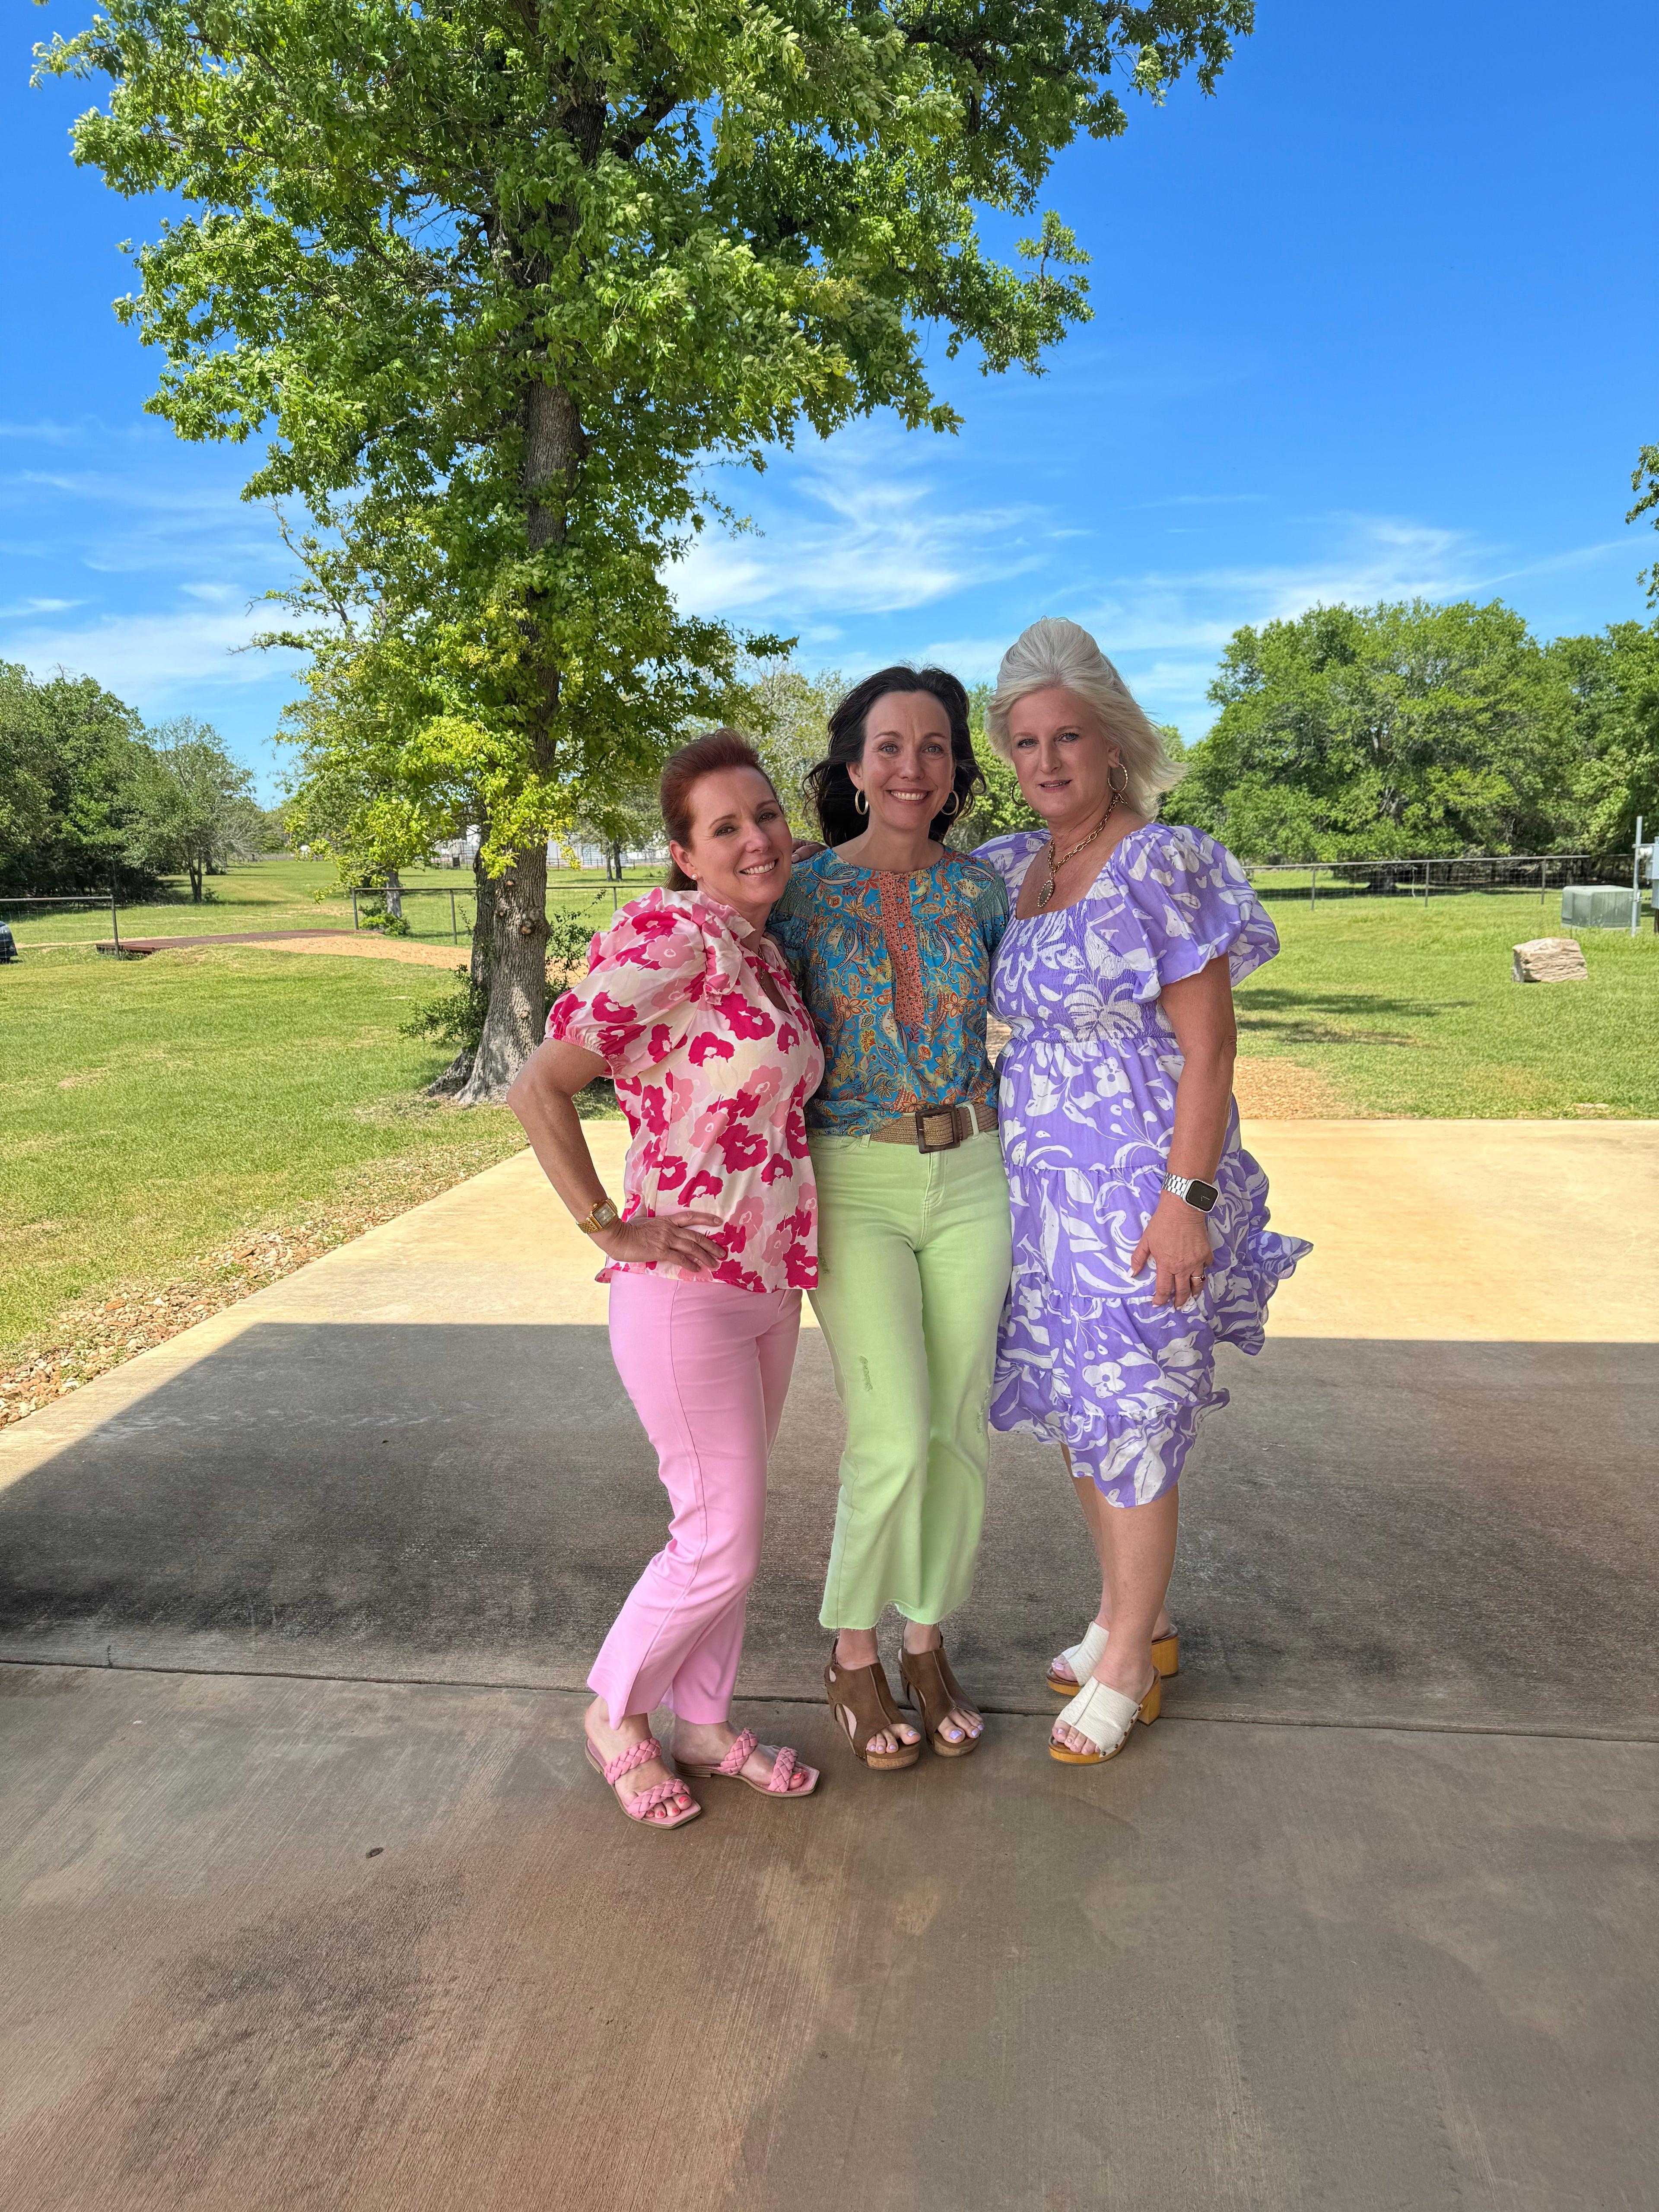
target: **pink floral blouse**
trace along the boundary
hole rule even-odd
[[[554,1004],[546,1026],[549,1038],[569,1042],[606,1060],[632,1133],[623,1175],[623,1219],[696,1209],[720,1215],[726,1225],[713,1235],[729,1256],[716,1268],[703,1272],[652,1262],[607,1262],[597,1279],[607,1282],[617,1270],[726,1283],[756,1291],[817,1287],[816,1202],[803,1108],[824,1072],[819,1043],[780,948],[725,903],[701,891],[655,890],[626,905],[592,941],[587,976]],[[774,980],[785,1011],[770,1001],[758,978],[762,969]]]

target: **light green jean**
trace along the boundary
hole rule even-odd
[[[888,1605],[917,1623],[941,1622],[969,1595],[982,1527],[988,1454],[987,1417],[999,1322],[1012,1268],[1010,1210],[999,1136],[991,1131],[933,1155],[860,1137],[812,1137],[810,1146],[818,1198],[818,1288],[809,1295],[830,1348],[847,1425],[837,1513],[820,1622],[828,1629],[874,1629]]]

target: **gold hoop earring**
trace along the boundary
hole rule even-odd
[[[1127,766],[1120,760],[1116,764],[1117,774],[1121,781],[1113,781],[1113,771],[1109,768],[1108,776],[1109,788],[1120,799],[1127,794],[1129,785],[1129,778]]]
[[[959,810],[960,803],[960,794],[953,788],[951,794],[951,803],[939,811],[948,817],[954,817]]]
[[[854,786],[854,801],[855,811],[861,815],[866,815],[868,811],[868,802],[866,795],[861,787]]]

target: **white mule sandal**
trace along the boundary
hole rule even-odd
[[[1108,1645],[1109,1632],[1097,1622],[1091,1622],[1080,1642],[1056,1656],[1072,1669],[1072,1680],[1049,1671],[1046,1677],[1048,1686],[1056,1694],[1070,1698],[1089,1680]],[[1152,1640],[1151,1658],[1161,1678],[1171,1679],[1180,1672],[1179,1632],[1172,1626],[1166,1634]]]
[[[1155,1670],[1152,1684],[1138,1702],[1093,1680],[1088,1680],[1057,1717],[1056,1725],[1066,1725],[1084,1735],[1096,1747],[1090,1753],[1079,1753],[1050,1739],[1049,1756],[1062,1763],[1085,1765],[1103,1763],[1121,1753],[1137,1718],[1149,1725],[1160,1716],[1162,1678]]]

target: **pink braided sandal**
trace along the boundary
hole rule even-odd
[[[702,1808],[694,1799],[687,1809],[664,1821],[655,1821],[648,1817],[654,1809],[682,1796],[689,1796],[680,1780],[672,1779],[653,1784],[625,1801],[615,1789],[620,1778],[653,1759],[663,1758],[662,1747],[654,1737],[648,1736],[641,1742],[630,1747],[609,1763],[602,1762],[591,1740],[585,1740],[587,1760],[611,1790],[620,1808],[630,1820],[654,1831],[668,1832],[698,1818]]]
[[[717,1765],[690,1761],[675,1753],[675,1765],[681,1773],[702,1779],[725,1778],[737,1779],[759,1794],[799,1801],[812,1795],[819,1778],[819,1771],[800,1763],[794,1747],[785,1746],[776,1751],[771,1776],[764,1784],[752,1780],[740,1771],[748,1759],[759,1746],[753,1732],[746,1729],[738,1735],[723,1759]],[[811,1778],[804,1789],[792,1790],[789,1783],[797,1771]]]

